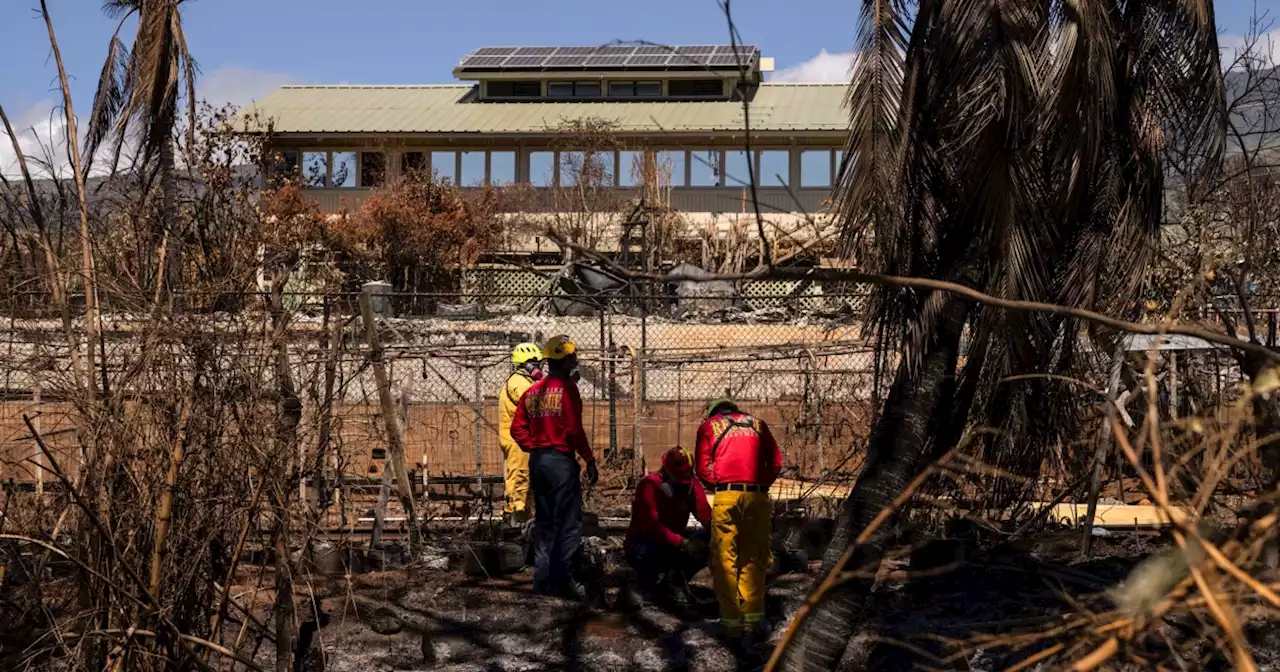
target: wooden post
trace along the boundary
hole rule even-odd
[[[1094,456],[1093,469],[1082,535],[1082,554],[1087,557],[1091,551],[1093,525],[1095,518],[1100,491],[1103,465],[1107,452],[1110,447],[1113,427],[1117,413],[1116,404],[1125,354],[1123,337],[1117,344],[1114,352],[1107,393],[1108,397],[1103,430],[1098,438],[1097,448]]]
[[[407,517],[410,537],[410,553],[415,553],[419,546],[420,529],[414,506],[412,491],[409,482],[403,442],[383,356],[383,350],[379,341],[369,293],[363,291],[358,298],[367,342],[370,349],[369,357],[374,374],[388,445],[387,461],[391,475],[395,479],[396,489]],[[384,484],[388,477],[384,475]]]
[[[1178,354],[1175,349],[1170,352],[1170,373],[1168,382],[1170,391],[1170,415],[1171,419],[1176,421],[1178,417],[1179,391],[1178,364]]]

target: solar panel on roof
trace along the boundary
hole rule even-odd
[[[540,67],[546,57],[542,56],[514,56],[506,59],[502,67]]]
[[[515,49],[511,47],[488,47],[484,48],[481,48],[475,51],[471,56],[503,56],[510,55]]]
[[[522,47],[515,50],[514,55],[519,56],[547,56],[555,53],[557,47]]]
[[[689,66],[706,65],[710,63],[714,55],[708,54],[678,54],[671,57],[669,65],[676,66]]]
[[[747,65],[750,61],[746,57],[740,58],[731,54],[718,54],[710,57],[708,65],[715,67],[731,67],[736,68],[742,65]]]
[[[592,56],[587,58],[585,62],[585,66],[621,66],[626,64],[629,57],[625,55],[616,55]]]
[[[556,52],[555,56],[565,56],[580,55],[585,56],[595,53],[597,47],[559,47]]]
[[[557,55],[546,58],[543,67],[577,67],[582,66],[586,57],[583,55],[577,55],[567,56]]]
[[[626,64],[629,66],[658,66],[665,65],[672,56],[664,54],[659,55],[649,54],[630,56]]]
[[[471,56],[464,60],[461,66],[465,68],[480,67],[494,67],[502,65],[507,58],[504,54],[497,56]]]
[[[594,53],[596,55],[630,55],[635,51],[636,47],[632,45],[606,45],[597,48]]]
[[[650,54],[661,54],[668,55],[672,52],[672,48],[664,46],[651,45],[649,46],[640,46],[635,49],[635,54],[639,55]]]
[[[700,45],[696,46],[683,46],[674,48],[677,54],[688,55],[709,55],[715,53],[716,47],[712,45]]]

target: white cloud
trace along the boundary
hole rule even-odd
[[[831,83],[845,83],[849,82],[855,52],[840,52],[832,53],[822,49],[817,55],[810,59],[794,66],[776,72],[770,80],[776,82]]]
[[[58,175],[70,176],[65,147],[66,125],[61,112],[55,109],[52,100],[43,100],[15,114],[10,110],[6,110],[20,149],[26,158],[28,168],[33,176],[44,177],[49,175],[49,163]],[[0,125],[0,173],[9,176],[20,176],[19,164],[11,138]]]
[[[229,103],[242,107],[246,106],[263,97],[280,86],[296,82],[295,78],[287,74],[264,72],[233,66],[229,66],[217,69],[201,77],[197,84],[197,95],[216,107]]]
[[[1247,55],[1259,60],[1258,67],[1268,67],[1280,65],[1280,29],[1258,35],[1252,46],[1252,52]],[[1250,38],[1242,35],[1224,34],[1219,36],[1219,46],[1221,54],[1222,66],[1230,69],[1250,47]]]
[[[35,177],[49,177],[51,168],[44,163],[52,163],[52,172],[62,177],[70,177],[70,164],[66,156],[66,125],[60,110],[55,109],[55,100],[45,99],[17,113],[12,110],[6,110],[22,151],[27,158],[28,168]],[[252,103],[280,86],[296,81],[290,75],[263,72],[232,66],[217,69],[200,77],[197,83],[197,96],[216,107],[229,103],[242,107]],[[7,176],[19,176],[20,172],[10,138],[0,125],[0,174]],[[81,133],[84,134],[85,112],[91,104],[92,100],[76,100]],[[104,167],[109,160],[108,147],[99,152],[95,167]]]

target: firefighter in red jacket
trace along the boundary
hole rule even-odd
[[[717,398],[708,403],[706,420],[697,429],[696,460],[697,477],[715,494],[712,505],[711,568],[722,622],[730,639],[749,639],[760,630],[765,610],[765,577],[770,561],[771,524],[772,509],[767,491],[781,470],[782,454],[766,423],[740,410],[730,398]]]
[[[632,504],[631,518],[624,545],[626,558],[636,573],[641,594],[684,601],[688,598],[687,585],[690,578],[707,565],[707,541],[711,523],[711,509],[703,488],[694,477],[693,457],[688,451],[677,446],[663,454],[661,469],[644,477],[637,485]],[[704,529],[692,534],[686,531],[691,513],[702,525]]]
[[[581,544],[582,512],[582,489],[577,455],[586,463],[588,483],[593,486],[598,479],[598,471],[582,421],[582,401],[574,378],[577,366],[576,344],[565,335],[551,338],[543,347],[543,357],[548,363],[548,375],[532,385],[521,397],[510,430],[511,436],[521,449],[530,453],[530,480],[533,492],[535,515],[534,566],[534,590],[544,594],[557,594],[579,599],[585,598],[585,589],[573,578],[573,566]]]

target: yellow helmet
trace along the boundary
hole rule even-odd
[[[544,358],[550,360],[559,360],[576,354],[576,345],[574,341],[566,335],[560,335],[549,339],[543,347],[542,352]]]
[[[516,345],[512,352],[511,361],[514,366],[519,366],[527,362],[541,360],[543,355],[542,348],[535,343],[527,342]]]

